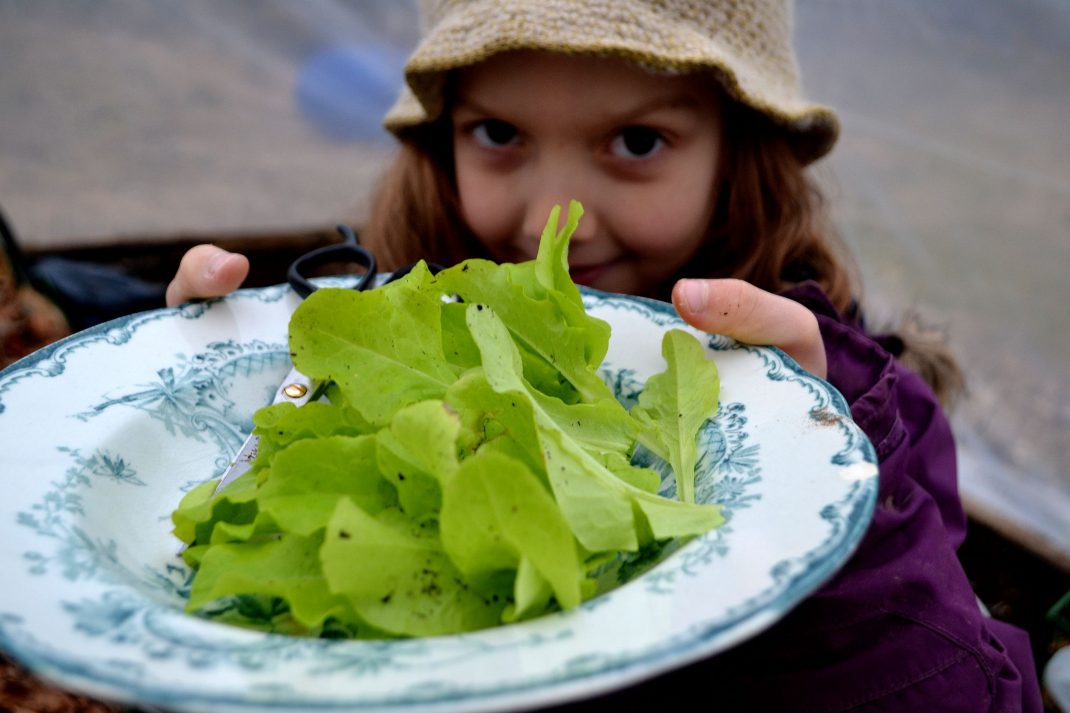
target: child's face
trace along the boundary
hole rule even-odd
[[[457,185],[465,221],[497,261],[523,261],[534,257],[545,221],[555,203],[565,209],[570,198],[580,200],[586,210],[570,246],[571,273],[577,282],[609,291],[635,294],[650,293],[675,275],[701,245],[713,212],[719,133],[717,96],[709,79],[692,76],[653,76],[622,61],[525,51],[499,55],[459,73],[452,110]]]

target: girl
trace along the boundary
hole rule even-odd
[[[400,139],[400,150],[377,199],[363,238],[388,269],[422,258],[447,265],[472,256],[519,262],[533,257],[550,207],[578,198],[586,210],[568,254],[574,279],[599,289],[671,299],[682,318],[701,329],[757,344],[776,345],[842,392],[881,459],[879,505],[860,548],[840,573],[771,629],[735,649],[602,702],[662,705],[697,680],[727,710],[860,711],[1040,711],[1039,689],[1025,633],[983,616],[954,552],[964,537],[965,518],[958,496],[951,430],[931,387],[888,351],[907,356],[902,339],[867,335],[858,313],[851,269],[823,220],[822,201],[806,167],[831,149],[839,129],[833,111],[800,98],[787,0],[515,0],[459,0],[424,3],[424,36],[406,67],[407,85],[384,123]],[[229,292],[245,278],[245,258],[202,245],[187,253],[168,291],[168,303]]]

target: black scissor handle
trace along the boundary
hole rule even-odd
[[[354,231],[346,225],[338,225],[337,230],[345,238],[344,242],[315,249],[296,259],[288,268],[287,279],[292,288],[301,298],[305,298],[317,289],[308,276],[311,271],[328,264],[341,262],[358,264],[366,269],[353,289],[362,290],[367,288],[376,274],[376,260],[371,252],[360,246]]]

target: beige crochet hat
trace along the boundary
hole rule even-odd
[[[798,69],[791,42],[792,24],[791,0],[421,0],[422,39],[405,67],[406,86],[383,122],[394,133],[435,119],[442,113],[445,78],[448,71],[471,65],[502,51],[522,49],[538,49],[566,53],[620,57],[637,63],[653,71],[680,73],[705,70],[714,72],[730,96],[759,111],[788,131],[798,156],[807,163],[826,155],[838,137],[839,123],[832,109],[806,101],[800,94]]]

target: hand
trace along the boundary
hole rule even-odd
[[[249,261],[244,255],[228,252],[213,245],[203,244],[191,248],[182,258],[177,273],[167,288],[165,297],[167,306],[173,306],[192,299],[223,296],[237,289],[245,279],[249,271]]]
[[[683,319],[691,325],[706,332],[720,334],[748,344],[779,347],[809,372],[821,378],[827,377],[827,360],[817,320],[810,310],[796,302],[760,289],[744,281],[735,279],[686,279],[678,282],[673,289],[672,302]]]

